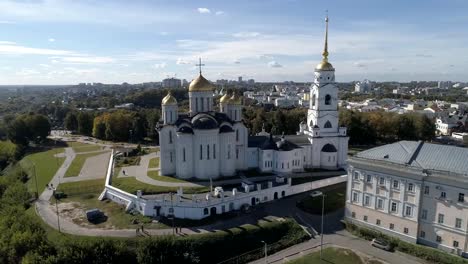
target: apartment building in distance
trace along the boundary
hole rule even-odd
[[[360,152],[349,160],[345,218],[353,223],[380,231],[388,235],[395,236],[403,240],[442,249],[466,257],[468,253],[468,196],[468,167],[468,148],[411,141],[401,141]]]

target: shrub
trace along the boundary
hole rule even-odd
[[[457,264],[468,263],[468,261],[456,256],[437,249],[421,245],[409,243],[401,240],[397,238],[386,235],[378,231],[363,227],[357,225],[353,223],[348,221],[344,221],[347,230],[353,234],[359,237],[363,238],[367,240],[371,240],[374,238],[381,238],[389,242],[395,250],[420,258],[433,263],[444,264]]]

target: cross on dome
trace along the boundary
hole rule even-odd
[[[199,67],[199,72],[201,76],[202,73],[202,66],[205,66],[205,64],[202,64],[201,57],[199,59],[199,63],[195,65]]]

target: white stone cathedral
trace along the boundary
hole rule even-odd
[[[169,93],[162,101],[162,120],[158,125],[160,145],[160,175],[170,175],[185,179],[194,178],[207,180],[236,175],[248,169],[256,169],[261,172],[269,172],[279,174],[285,174],[304,171],[309,168],[337,169],[345,167],[348,148],[348,139],[345,127],[338,127],[338,110],[337,99],[338,89],[335,82],[335,70],[328,60],[328,17],[326,23],[325,45],[322,62],[318,64],[315,70],[315,79],[310,91],[311,95],[310,109],[308,111],[307,124],[301,123],[297,135],[288,135],[277,138],[265,132],[255,136],[249,136],[248,130],[242,120],[242,100],[237,94],[222,96],[219,102],[219,112],[214,112],[214,86],[200,74],[189,86],[189,113],[179,114],[177,100]]]

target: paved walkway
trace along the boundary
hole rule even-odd
[[[419,264],[424,263],[423,261],[417,258],[397,251],[395,252],[389,252],[371,246],[370,242],[356,237],[344,230],[342,230],[332,234],[328,234],[324,235],[324,248],[328,246],[334,245],[347,248],[378,259],[384,262],[390,263]],[[271,263],[283,263],[303,256],[312,252],[320,250],[320,236],[317,237],[308,241],[293,246],[267,257],[267,263],[264,258],[251,262],[252,264]]]
[[[80,172],[79,176],[67,177],[63,178],[61,182],[74,182],[86,180],[103,179],[106,177],[107,167],[109,161],[110,155],[110,151],[103,153],[103,149],[98,151],[78,153],[77,155],[95,153],[99,154],[98,155],[87,158]]]

